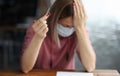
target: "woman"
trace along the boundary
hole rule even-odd
[[[84,25],[86,18],[85,12],[81,1],[79,0],[74,0],[74,3],[73,0],[56,0],[52,7],[50,11],[50,15],[48,14],[39,19],[28,28],[25,40],[23,47],[23,51],[21,59],[22,72],[26,73],[33,69],[59,69],[75,69],[74,60],[74,54],[76,51],[78,55],[80,60],[82,63],[86,71],[90,72],[94,70],[95,69],[96,59],[95,53],[92,47]]]

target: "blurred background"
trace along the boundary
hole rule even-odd
[[[21,50],[25,35],[26,30],[33,21],[34,19],[43,16],[47,8],[53,4],[55,0],[0,0],[0,69],[19,69],[20,67],[20,60]],[[88,15],[88,19],[86,23],[86,28],[88,29],[91,42],[92,42],[92,44],[97,56],[97,63],[96,68],[99,69],[117,69],[120,73],[120,59],[119,61],[120,53],[120,9],[120,0],[82,0],[86,11]],[[77,55],[75,55],[76,63],[76,69],[81,69],[83,68],[79,61],[77,57]]]

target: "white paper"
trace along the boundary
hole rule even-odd
[[[64,72],[58,71],[56,76],[93,76],[93,73],[89,73],[77,72]]]

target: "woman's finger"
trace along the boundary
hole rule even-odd
[[[78,19],[79,21],[79,19],[83,21],[87,20],[86,19],[86,15],[81,1],[79,0],[74,0],[76,5],[75,8],[76,8],[76,12]]]
[[[48,31],[48,28],[46,28],[43,32],[46,34],[44,35],[45,37]]]
[[[75,4],[74,8],[75,6],[76,16],[76,17],[80,18],[81,17],[80,12],[80,11],[77,0],[74,0]]]
[[[42,32],[44,33],[48,32],[48,27],[45,28],[45,30],[44,28]]]
[[[41,20],[41,22],[37,21],[38,22],[34,23],[33,27],[36,28],[38,28],[42,26],[43,24]]]
[[[79,25],[79,20],[76,7],[74,7],[74,26],[77,27],[75,26]]]
[[[84,21],[86,18],[86,14],[84,9],[83,4],[81,0],[76,0],[77,2],[77,4],[81,14],[81,17]]]
[[[35,21],[34,25],[36,25],[36,26],[41,23],[45,23],[46,25],[47,21],[46,20],[49,16],[49,14],[46,14],[46,15],[42,17]]]
[[[77,15],[77,13],[75,5],[74,6],[74,19],[76,19]]]
[[[81,18],[83,16],[82,9],[81,10],[82,6],[80,0],[76,0],[76,5],[79,12],[78,14],[79,14]]]
[[[43,27],[47,27],[47,25],[45,21],[41,23],[37,26],[39,26],[38,29],[39,31],[41,28],[41,31]]]
[[[78,7],[76,3],[76,0],[75,2],[74,5],[75,3],[74,8],[74,17],[75,21],[79,19],[80,17],[80,15]]]
[[[42,25],[45,27],[41,27],[38,32],[38,33],[43,35],[47,33],[43,31],[47,28],[47,25]]]
[[[47,24],[44,24],[38,29],[42,31],[41,32],[46,28],[47,28]]]

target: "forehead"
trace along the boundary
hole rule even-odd
[[[71,17],[67,17],[69,18],[64,18],[60,20],[59,21],[58,23],[62,24],[64,26],[69,27],[73,27],[73,18]]]

